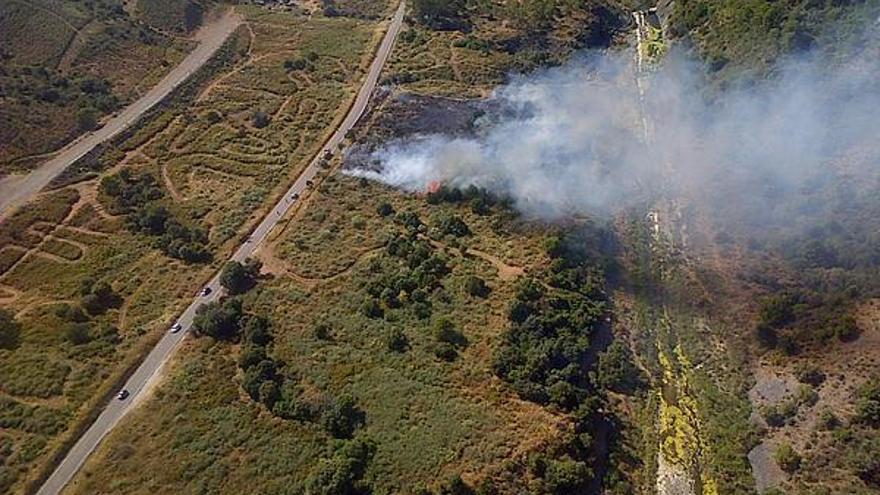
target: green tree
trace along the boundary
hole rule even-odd
[[[262,346],[268,345],[272,340],[272,334],[270,330],[270,323],[265,317],[257,315],[249,315],[244,319],[243,330],[243,334],[246,342]]]
[[[601,388],[623,393],[632,393],[643,385],[643,377],[639,369],[633,365],[629,348],[619,340],[613,342],[606,350],[599,355],[596,370],[596,381]]]
[[[221,285],[227,290],[229,294],[235,295],[244,293],[251,289],[255,284],[256,280],[259,276],[262,265],[259,261],[247,259],[245,264],[234,261],[228,261],[221,272],[220,281]]]
[[[219,340],[231,340],[237,338],[240,330],[240,324],[243,314],[241,301],[235,298],[231,298],[220,302],[211,302],[203,305],[198,308],[193,323],[193,327],[196,333],[209,336]]]
[[[255,128],[261,129],[266,127],[269,125],[271,118],[266,112],[262,111],[256,111],[253,116],[253,124]]]
[[[266,380],[261,383],[258,392],[259,402],[263,403],[267,408],[271,410],[280,397],[280,393],[276,382],[272,380]]]
[[[491,291],[482,278],[472,275],[467,278],[465,282],[465,287],[468,294],[474,297],[486,298]]]
[[[589,467],[583,462],[570,459],[563,459],[561,460],[551,460],[547,462],[544,474],[544,480],[550,492],[554,494],[563,495],[581,492],[586,489],[592,477],[592,473]]]
[[[354,398],[348,395],[345,395],[332,402],[330,406],[326,408],[321,418],[321,422],[326,431],[336,438],[350,438],[356,429],[364,423],[365,419],[365,414],[357,406]]]
[[[267,358],[266,350],[264,346],[251,343],[247,343],[242,347],[238,362],[240,368],[246,370],[262,361],[266,360]]]
[[[456,328],[452,321],[445,317],[441,317],[436,319],[432,326],[433,332],[435,337],[438,342],[450,344],[454,346],[467,346],[467,340],[463,334]]]
[[[90,131],[96,128],[98,124],[98,113],[96,109],[90,106],[85,106],[78,109],[76,116],[77,128],[81,131],[85,132]]]
[[[382,202],[377,209],[378,214],[383,217],[387,217],[394,214],[394,209],[391,204],[386,202]]]
[[[13,349],[18,345],[20,337],[20,325],[15,319],[13,314],[7,310],[3,309],[0,309],[0,349]]]
[[[394,328],[390,331],[385,343],[389,349],[396,352],[404,352],[409,346],[408,338],[402,330],[398,328]]]
[[[63,328],[64,339],[74,345],[80,345],[88,343],[93,339],[90,333],[88,324],[84,323],[68,323]]]

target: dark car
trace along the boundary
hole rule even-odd
[[[127,389],[122,389],[117,395],[117,399],[120,400],[124,400],[129,397],[130,393]]]
[[[200,293],[201,296],[207,296],[211,294],[212,293],[212,289],[209,287],[204,287]]]

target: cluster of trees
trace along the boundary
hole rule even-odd
[[[384,310],[410,306],[418,318],[423,319],[431,316],[431,306],[427,296],[439,285],[441,280],[450,272],[444,255],[435,252],[427,242],[417,237],[418,226],[406,235],[398,235],[389,240],[386,246],[386,253],[399,260],[399,269],[395,271],[387,271],[369,282],[366,287],[369,297],[362,306],[362,313],[371,318],[378,318],[384,316]]]
[[[0,96],[5,96],[25,105],[37,102],[65,107],[74,106],[78,131],[87,131],[95,128],[101,115],[112,112],[120,106],[118,98],[113,93],[110,83],[105,79],[100,79],[90,75],[84,76],[69,76],[42,66],[7,68],[0,76]]]
[[[116,213],[127,214],[127,224],[131,230],[154,237],[156,247],[162,250],[168,256],[192,263],[208,262],[213,257],[207,249],[208,239],[207,231],[202,228],[188,226],[173,215],[162,203],[164,195],[155,177],[149,173],[133,174],[129,169],[123,169],[118,174],[106,176],[100,183],[100,191],[111,200],[110,209]]]
[[[575,421],[575,431],[567,447],[567,453],[560,458],[543,460],[532,469],[542,479],[551,493],[569,493],[585,489],[593,476],[590,453],[593,440],[590,432],[595,430],[595,425],[603,419],[599,411],[603,392],[595,383],[607,383],[622,387],[637,382],[637,377],[623,376],[633,372],[632,367],[614,361],[628,358],[625,353],[610,353],[607,364],[599,369],[594,383],[587,365],[591,333],[606,309],[602,271],[582,250],[570,248],[564,239],[552,239],[547,245],[548,254],[553,260],[545,285],[532,279],[525,279],[520,285],[508,312],[509,328],[493,365],[495,373],[510,384],[522,398],[541,404],[549,404],[571,413]]]
[[[433,231],[440,237],[450,236],[457,237],[464,237],[471,234],[470,228],[468,226],[460,216],[452,214],[447,214],[441,216],[437,221]]]
[[[454,188],[444,185],[427,194],[426,201],[430,204],[450,203],[457,204],[468,204],[474,213],[480,215],[487,215],[491,213],[493,207],[497,206],[503,209],[510,209],[510,200],[500,198],[484,188],[479,188],[472,185],[464,189]]]
[[[85,278],[80,283],[79,294],[81,298],[78,305],[63,304],[55,310],[55,314],[64,322],[61,328],[61,333],[65,340],[76,346],[81,346],[98,341],[98,348],[112,350],[119,341],[118,330],[115,326],[103,323],[96,323],[92,318],[102,314],[112,308],[118,308],[124,300],[112,288],[108,283],[103,281],[97,282],[90,278]]]
[[[860,333],[856,320],[849,312],[850,304],[842,300],[840,294],[828,296],[816,294],[814,298],[802,292],[792,291],[768,296],[762,300],[756,330],[756,337],[761,346],[769,349],[778,348],[790,355],[797,354],[802,344],[818,342],[824,343],[833,338],[843,341],[850,341],[856,339]],[[788,331],[782,331],[790,328],[797,329]]]

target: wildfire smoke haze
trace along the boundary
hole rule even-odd
[[[663,66],[648,76],[644,99],[652,130],[649,142],[645,142],[631,55],[623,52],[582,55],[565,66],[516,77],[495,92],[488,107],[502,109],[478,121],[473,133],[464,137],[438,134],[419,135],[387,142],[371,157],[380,167],[349,169],[346,173],[383,182],[410,191],[423,190],[427,184],[439,182],[453,186],[475,185],[509,197],[525,216],[554,219],[573,214],[603,214],[634,204],[660,189],[675,194],[693,193],[709,199],[736,203],[742,215],[768,215],[780,194],[795,193],[824,170],[821,165],[850,151],[853,146],[877,139],[880,123],[874,116],[880,105],[880,73],[874,42],[848,63],[830,70],[822,58],[808,55],[780,64],[774,78],[725,92],[710,89],[698,64],[672,52]],[[873,176],[878,157],[874,151],[854,167]]]

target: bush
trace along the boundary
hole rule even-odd
[[[790,444],[785,443],[779,446],[776,451],[774,456],[776,461],[780,468],[789,473],[793,473],[799,469],[801,462],[801,456],[794,450]]]
[[[797,369],[796,374],[798,380],[802,383],[814,386],[818,386],[822,384],[826,378],[824,373],[814,364],[804,364]]]
[[[336,400],[326,409],[322,415],[321,420],[322,425],[329,434],[336,438],[350,438],[356,429],[364,423],[365,419],[365,414],[357,406],[354,400],[351,396],[345,395]]]
[[[272,359],[268,358],[246,369],[244,375],[242,385],[244,389],[253,400],[259,401],[261,397],[260,393],[264,383],[277,381],[277,365]]]
[[[403,352],[407,350],[409,346],[408,338],[402,330],[398,328],[393,328],[386,339],[386,344],[389,350],[397,352]]]
[[[434,335],[438,342],[445,343],[458,347],[459,346],[467,346],[467,340],[464,335],[460,332],[448,318],[442,317],[436,320],[432,326]]]
[[[438,495],[475,495],[474,490],[458,475],[453,475],[441,484],[438,491]]]
[[[119,307],[123,301],[121,297],[115,293],[109,284],[105,282],[100,282],[91,286],[89,294],[85,295],[81,302],[82,307],[91,315],[98,315],[104,313],[107,309],[112,308]]]
[[[363,315],[369,318],[380,318],[384,315],[384,311],[379,304],[375,299],[369,298],[362,303],[360,310]]]
[[[256,111],[253,116],[252,121],[255,128],[260,129],[267,127],[269,124],[271,119],[269,115],[265,112],[261,111]]]
[[[819,412],[818,419],[818,423],[819,427],[825,430],[831,430],[835,429],[840,425],[840,421],[838,417],[834,414],[832,410],[826,408]]]
[[[856,419],[860,422],[875,427],[880,426],[880,379],[874,377],[866,383],[859,389],[856,404]]]
[[[88,324],[84,323],[68,323],[63,330],[64,339],[74,345],[80,345],[88,343],[92,340],[89,330]]]
[[[258,400],[271,410],[280,397],[280,393],[276,382],[272,380],[266,380],[261,383],[258,392]]]
[[[20,336],[20,326],[12,313],[4,309],[0,309],[0,349],[12,349],[18,346]]]
[[[85,107],[81,107],[77,112],[76,117],[77,127],[79,131],[85,132],[90,131],[96,128],[98,124],[98,119],[99,115],[97,109],[87,106]]]
[[[855,319],[852,315],[845,315],[833,325],[833,333],[840,341],[849,342],[858,338],[860,331]]]
[[[486,298],[489,295],[490,291],[484,280],[476,276],[469,276],[465,283],[465,288],[468,294],[474,297]]]
[[[387,217],[394,214],[394,210],[391,204],[386,202],[382,202],[377,209],[378,214],[383,217]]]
[[[436,345],[434,350],[435,356],[440,359],[449,362],[456,360],[458,356],[458,352],[454,346],[446,342],[441,342]]]
[[[436,228],[438,233],[442,236],[451,235],[455,237],[462,237],[472,234],[469,228],[462,218],[456,215],[447,215],[440,218]]]
[[[332,334],[332,328],[328,324],[324,323],[319,323],[314,326],[312,331],[314,338],[325,341],[329,341],[333,339]]]

